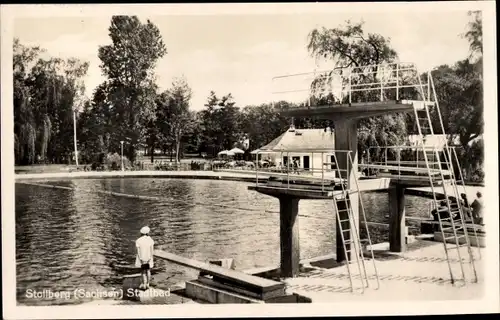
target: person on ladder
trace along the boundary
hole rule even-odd
[[[449,216],[448,208],[447,205],[446,200],[442,200],[439,204],[439,207],[436,208],[431,211],[434,221],[439,221],[438,214],[439,211],[439,217],[442,219],[448,218]]]

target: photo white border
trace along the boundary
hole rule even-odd
[[[119,5],[1,5],[1,105],[2,195],[3,305],[5,318],[43,319],[48,318],[106,318],[189,317],[298,316],[367,315],[475,313],[500,312],[499,268],[498,165],[496,46],[496,13],[494,1],[446,2],[378,3],[289,3],[285,4],[269,3],[247,4],[197,4],[145,5],[141,4]],[[347,302],[326,304],[246,305],[190,305],[78,306],[27,307],[16,306],[15,217],[13,132],[12,28],[15,17],[96,16],[115,14],[146,16],[163,12],[167,15],[276,14],[362,12],[369,14],[408,11],[417,12],[462,11],[483,10],[484,81],[485,159],[487,212],[492,215],[485,217],[487,235],[487,253],[483,256],[485,260],[485,276],[488,287],[482,300],[472,301],[391,302],[352,303]]]

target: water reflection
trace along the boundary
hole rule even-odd
[[[26,202],[16,203],[16,269],[18,274],[24,274],[26,283],[36,283],[39,288],[55,287],[62,288],[70,277],[71,265],[74,259],[72,244],[74,239],[72,218],[75,212],[75,207],[72,202],[72,190],[63,197],[49,189],[33,189],[27,186],[16,186],[16,194],[23,193],[28,195]],[[19,300],[24,298],[28,288],[18,285],[16,293]],[[34,203],[38,209],[33,211],[29,202]]]
[[[229,181],[166,179],[91,179],[82,180],[47,182],[54,185],[66,186],[78,191],[47,188],[16,184],[16,248],[18,301],[27,304],[63,303],[55,300],[41,302],[26,299],[25,295],[27,288],[59,290],[81,288],[93,289],[121,285],[120,270],[113,269],[113,265],[132,265],[135,260],[135,241],[139,235],[138,230],[144,225],[149,225],[158,248],[203,261],[220,258],[233,258],[238,268],[249,268],[279,264],[279,204],[277,199],[246,190],[249,184]],[[308,258],[334,252],[335,240],[335,218],[330,201],[302,200],[299,205],[299,221],[301,257]],[[369,221],[386,222],[388,197],[386,193],[364,194],[364,202]],[[157,267],[166,271],[164,277],[169,276],[166,286],[194,277],[196,272],[158,260]],[[421,208],[426,201],[416,197],[408,197],[407,215],[422,215]],[[109,191],[158,197],[154,200],[130,198],[81,190]],[[387,240],[387,228],[369,228],[375,241]]]

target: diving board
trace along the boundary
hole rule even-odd
[[[269,295],[275,296],[278,294],[285,295],[285,284],[283,283],[255,276],[238,271],[224,268],[220,266],[198,261],[180,256],[175,254],[160,250],[154,250],[154,256],[156,257],[182,266],[198,270],[204,274],[212,276],[216,279],[221,279],[224,283],[233,285],[257,294],[261,299],[265,299]]]
[[[282,172],[262,169],[249,171],[250,170],[226,169],[219,169],[218,172],[238,173],[240,174],[244,173],[250,175],[256,176],[257,174],[259,180],[265,180],[271,177],[276,177],[285,178],[289,177],[291,180],[295,179],[315,181],[319,182],[328,180],[329,181],[334,181],[338,182],[340,179],[333,176],[335,169],[324,170],[324,177],[321,176],[321,171],[318,169],[314,171],[314,175],[311,175],[312,170],[307,170],[301,169],[297,170],[304,174],[298,174],[291,171],[287,174],[287,172]]]
[[[390,165],[368,164],[358,164],[359,167],[384,170],[392,170],[405,172],[424,173],[438,174],[443,173],[443,175],[448,175],[452,173],[448,170],[445,170],[431,169],[416,167],[412,167],[398,166]]]
[[[388,161],[378,162],[374,162],[370,164],[382,164],[380,165],[387,164],[417,164],[415,165],[421,164],[425,166],[425,160],[415,161],[416,160],[410,161],[404,161],[390,160],[386,160]],[[445,162],[436,162],[429,161],[426,163],[432,164],[436,164],[443,163]]]

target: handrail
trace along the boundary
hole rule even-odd
[[[368,68],[384,66],[384,67],[389,66],[394,66],[398,67],[402,65],[410,65],[413,67],[407,67],[406,69],[411,70],[416,70],[416,66],[415,63],[411,62],[390,62],[392,63],[373,64],[369,65],[365,65],[358,67],[354,66],[348,67],[336,67],[332,69],[326,69],[311,71],[292,74],[289,74],[277,76],[276,76],[271,79],[277,79],[286,77],[290,77],[299,75],[314,74],[320,73],[331,72],[337,70],[352,70],[364,68]],[[399,68],[400,71],[405,69],[403,68]],[[359,72],[360,74],[366,72]]]
[[[256,152],[256,159],[257,165],[255,166],[256,182],[257,187],[259,184],[259,174],[264,175],[271,175],[286,177],[286,188],[290,189],[295,180],[299,181],[303,180],[316,181],[321,184],[321,190],[325,192],[325,187],[331,186],[331,182],[343,184],[345,179],[341,176],[337,177],[338,166],[334,167],[335,163],[332,163],[329,157],[339,153],[343,153],[348,154],[352,152],[351,150],[336,150],[329,148],[327,149],[319,149],[311,150],[303,149],[273,150],[277,153],[281,153],[280,162],[284,161],[283,158],[286,157],[286,164],[284,163],[280,166],[264,168],[259,166],[258,162],[260,151]],[[293,157],[302,157],[309,156],[311,168],[304,168],[302,162],[296,167],[291,166]],[[314,156],[320,155],[320,168],[314,167],[318,162],[318,159]]]
[[[332,69],[320,70],[277,76],[272,78],[273,85],[278,81],[301,77],[299,80],[303,84],[299,84],[300,88],[284,90],[274,90],[272,94],[279,94],[309,92],[307,99],[310,105],[310,96],[316,96],[320,97],[325,94],[333,94],[335,100],[343,101],[347,96],[349,103],[352,103],[352,93],[357,92],[364,92],[377,90],[380,91],[379,101],[383,101],[387,99],[385,93],[395,90],[396,101],[400,99],[400,89],[407,88],[415,88],[417,93],[422,94],[421,101],[427,101],[424,90],[418,90],[421,85],[421,76],[415,64],[413,63],[394,62],[388,63],[346,67],[337,67]],[[372,76],[376,76],[374,80],[369,82],[364,82],[368,76]],[[322,81],[317,88],[315,85],[315,80]],[[429,77],[426,85],[430,89]],[[313,74],[313,78],[309,77]]]
[[[367,151],[368,159],[367,163],[359,164],[360,167],[383,170],[385,166],[387,170],[395,171],[397,166],[397,174],[400,179],[401,177],[401,173],[415,171],[415,173],[425,169],[427,173],[427,165],[430,165],[429,173],[440,173],[439,166],[447,162],[440,158],[430,159],[426,159],[426,154],[432,152],[434,157],[445,151],[443,150],[439,150],[434,146],[424,146],[422,144],[409,146],[405,145],[393,146],[375,146],[369,147]],[[447,175],[451,175],[452,174],[448,167],[442,171]],[[392,155],[389,155],[389,150],[394,150]],[[407,154],[402,153],[407,150],[412,152]],[[373,152],[374,149],[381,152]]]

